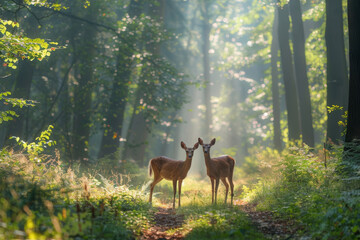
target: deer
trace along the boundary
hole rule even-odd
[[[178,207],[182,206],[181,205],[181,188],[182,182],[186,177],[189,170],[191,166],[192,160],[193,155],[195,150],[198,148],[199,144],[197,143],[194,144],[193,148],[188,148],[185,143],[181,141],[181,148],[185,149],[186,155],[186,160],[184,161],[176,160],[163,156],[158,157],[154,158],[149,161],[149,177],[154,173],[154,179],[150,186],[150,190],[149,203],[152,204],[152,196],[155,185],[161,181],[162,179],[171,180],[173,181],[173,191],[174,195],[173,202],[173,209],[175,209],[175,202],[177,182],[178,180],[178,186],[179,196]]]
[[[231,156],[227,156],[227,155],[214,158],[210,158],[210,148],[215,144],[216,140],[214,137],[209,144],[204,144],[202,139],[198,137],[198,142],[203,148],[205,162],[207,170],[207,174],[211,181],[212,189],[212,204],[214,204],[214,190],[215,192],[215,205],[217,202],[217,193],[219,184],[219,180],[221,180],[225,186],[226,189],[225,202],[226,205],[229,186],[230,183],[231,193],[231,206],[233,203],[233,195],[234,197],[233,191],[234,187],[233,182],[233,173],[235,164],[235,160]],[[228,179],[229,183],[225,180]],[[213,184],[215,180],[215,185]]]

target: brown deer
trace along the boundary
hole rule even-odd
[[[194,144],[193,148],[187,148],[184,142],[181,142],[181,146],[186,152],[186,161],[181,161],[172,159],[163,156],[154,158],[150,160],[149,165],[149,175],[151,176],[154,171],[154,181],[150,185],[150,193],[149,202],[152,203],[152,198],[153,190],[156,184],[160,182],[163,178],[173,181],[173,190],[174,194],[173,205],[173,209],[175,209],[175,201],[177,181],[178,181],[179,199],[178,206],[180,207],[181,186],[183,179],[185,179],[189,170],[191,166],[194,151],[198,148],[199,144],[197,143]]]
[[[214,145],[216,140],[215,138],[211,140],[210,144],[204,144],[202,139],[198,137],[198,142],[203,148],[205,162],[207,170],[207,174],[211,180],[212,188],[212,203],[214,203],[214,189],[215,191],[215,205],[217,202],[217,193],[220,179],[226,187],[225,204],[226,204],[229,187],[229,185],[226,180],[226,177],[230,183],[231,193],[231,206],[233,203],[233,195],[234,197],[233,190],[234,187],[233,182],[233,172],[235,164],[235,160],[229,156],[222,156],[215,158],[210,158],[210,148]],[[215,182],[215,190],[214,187],[214,180]]]

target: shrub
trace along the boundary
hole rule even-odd
[[[275,171],[269,176],[261,177],[257,183],[250,187],[245,187],[243,195],[246,199],[256,204],[258,210],[264,209],[269,210],[284,218],[291,218],[296,219],[298,223],[304,227],[304,231],[314,239],[358,239],[360,236],[360,214],[358,174],[358,161],[355,159],[360,159],[360,151],[356,151],[358,147],[349,150],[351,154],[342,152],[343,148],[334,146],[327,156],[327,168],[324,164],[324,155],[317,153],[306,147],[302,148],[296,147],[289,148],[275,166]],[[347,160],[341,161],[343,156],[348,156],[349,162]]]
[[[102,176],[82,173],[80,178],[77,171],[69,168],[65,171],[60,159],[52,159],[39,155],[40,161],[32,161],[28,159],[28,155],[11,153],[4,150],[0,162],[0,202],[1,206],[0,213],[0,239],[24,238],[29,239],[46,239],[53,238],[57,239],[88,238],[97,239],[101,238],[124,239],[131,239],[140,234],[141,229],[149,227],[148,205],[145,199],[146,195],[143,189],[131,190],[125,185],[117,185]]]

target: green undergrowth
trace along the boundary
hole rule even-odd
[[[38,138],[34,144],[30,145],[20,139],[16,140],[26,152],[16,154],[3,149],[0,154],[0,239],[140,239],[143,231],[150,228],[153,223],[153,215],[157,210],[157,206],[167,206],[172,205],[172,182],[164,180],[156,186],[153,199],[154,207],[150,207],[148,203],[150,177],[147,176],[147,169],[138,167],[131,161],[121,161],[109,168],[110,160],[99,163],[82,166],[75,164],[70,165],[62,162],[58,153],[54,150],[55,156],[45,155],[43,146],[52,146],[48,139],[52,129],[49,128],[43,138]],[[169,231],[181,231],[189,239],[263,239],[262,235],[257,232],[244,214],[236,207],[231,208],[227,204],[211,205],[211,185],[209,179],[198,176],[190,176],[183,181],[182,196],[182,207],[176,211],[180,214],[184,214],[186,220],[180,229],[174,229]],[[241,189],[241,171],[237,171],[235,175],[235,198],[239,197]],[[224,187],[220,184],[218,196],[218,201],[222,203],[224,199]],[[27,146],[31,146],[30,152]]]
[[[268,160],[271,171],[267,171],[267,174],[260,177],[257,183],[244,188],[243,197],[248,201],[256,205],[258,210],[269,210],[281,217],[286,219],[290,218],[295,220],[298,224],[300,235],[304,235],[313,239],[360,239],[360,221],[359,178],[360,148],[356,145],[350,147],[347,151],[343,152],[343,147],[333,147],[330,151],[326,150],[326,158],[323,151],[317,152],[306,147],[292,147],[284,151],[283,155]],[[261,157],[269,154],[259,154],[257,161],[267,161]]]
[[[176,215],[183,215],[185,219],[182,227],[176,229],[168,230],[169,233],[176,232],[182,232],[186,239],[264,239],[264,237],[251,222],[244,212],[240,210],[239,206],[230,206],[230,194],[228,195],[227,204],[224,204],[225,192],[225,187],[220,183],[218,193],[218,205],[211,204],[211,183],[208,177],[203,178],[198,175],[190,175],[183,181],[181,197],[181,207],[178,209],[178,192],[176,198]],[[154,208],[159,207],[163,207],[168,208],[172,207],[173,193],[172,182],[164,180],[155,186],[153,204]],[[240,195],[241,179],[238,173],[235,180],[234,202],[239,199]]]
[[[251,223],[243,211],[242,211],[236,206],[231,207],[231,206],[222,204],[216,205],[191,204],[180,208],[177,214],[184,214],[185,218],[185,222],[183,228],[187,233],[184,239],[265,239],[262,234],[257,231],[255,227]]]
[[[127,185],[119,185],[99,174],[85,173],[64,166],[58,158],[52,159],[45,156],[38,156],[42,161],[30,161],[27,155],[10,153],[3,150],[1,154],[0,165],[0,239],[125,239],[133,239],[141,235],[141,230],[149,227],[150,223],[149,205],[146,196],[145,187],[131,190]]]

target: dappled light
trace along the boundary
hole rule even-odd
[[[360,129],[360,97],[359,0],[121,0],[86,0],[38,1],[2,0],[0,7],[0,239],[139,239],[144,240],[179,239],[360,239]]]

